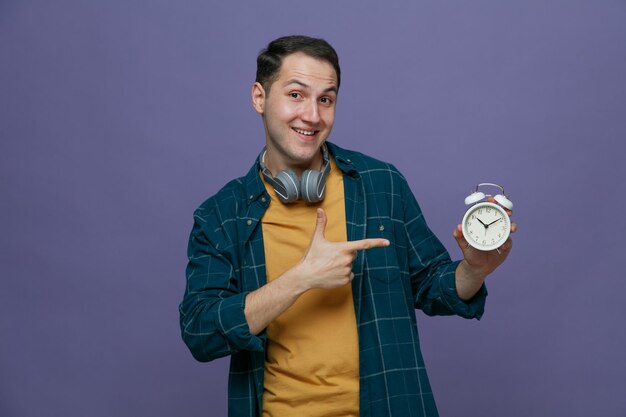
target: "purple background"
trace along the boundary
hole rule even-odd
[[[364,2],[360,1],[268,2],[4,0],[0,1],[0,416],[218,416],[226,414],[227,358],[203,365],[194,361],[179,337],[177,306],[183,294],[186,244],[195,208],[229,179],[244,174],[264,143],[260,118],[251,109],[249,94],[258,50],[278,35],[299,33],[325,37],[338,49],[344,73],[332,141],[394,163],[407,176],[431,226],[456,258],[459,254],[450,233],[464,212],[463,197],[480,181],[502,182],[514,203],[519,227],[512,256],[488,281],[490,292],[486,314],[481,322],[418,315],[423,349],[441,416],[626,416],[624,233],[626,126],[626,2],[621,0]]]

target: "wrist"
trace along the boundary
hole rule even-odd
[[[458,265],[457,269],[461,278],[468,281],[479,282],[483,283],[489,273],[480,268],[473,267],[467,260],[463,259]]]
[[[296,265],[285,272],[278,278],[281,282],[286,288],[293,296],[298,297],[310,289],[308,285],[302,270],[300,269],[302,268],[300,263],[296,264]]]
[[[462,260],[459,264],[455,272],[455,283],[457,294],[460,299],[467,302],[479,291],[486,278],[487,274],[478,271],[474,268],[465,260]]]

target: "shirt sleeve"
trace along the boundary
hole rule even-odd
[[[263,337],[251,334],[244,314],[245,302],[247,292],[240,291],[240,270],[235,267],[238,256],[233,252],[236,248],[227,237],[219,222],[196,213],[188,247],[188,263],[186,271],[186,286],[184,296],[179,308],[182,337],[195,359],[205,362],[243,350],[262,351],[264,346]]]
[[[405,219],[404,224],[408,246],[409,270],[415,303],[415,307],[421,309],[426,315],[458,315],[465,318],[475,318],[480,319],[484,312],[487,291],[484,284],[473,298],[467,301],[462,300],[458,295],[455,282],[455,272],[460,261],[451,261],[448,253],[443,245],[428,227],[418,204],[406,181],[402,177],[402,183]]]

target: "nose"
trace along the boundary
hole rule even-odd
[[[304,121],[314,124],[318,123],[320,121],[319,104],[317,101],[311,100],[306,102],[303,106],[301,116]]]

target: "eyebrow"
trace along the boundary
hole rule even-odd
[[[297,79],[290,79],[283,85],[287,86],[291,84],[296,84],[304,88],[310,89],[309,85]],[[324,93],[333,92],[337,95],[337,90],[338,91],[336,86],[332,86],[327,88],[323,91]]]

